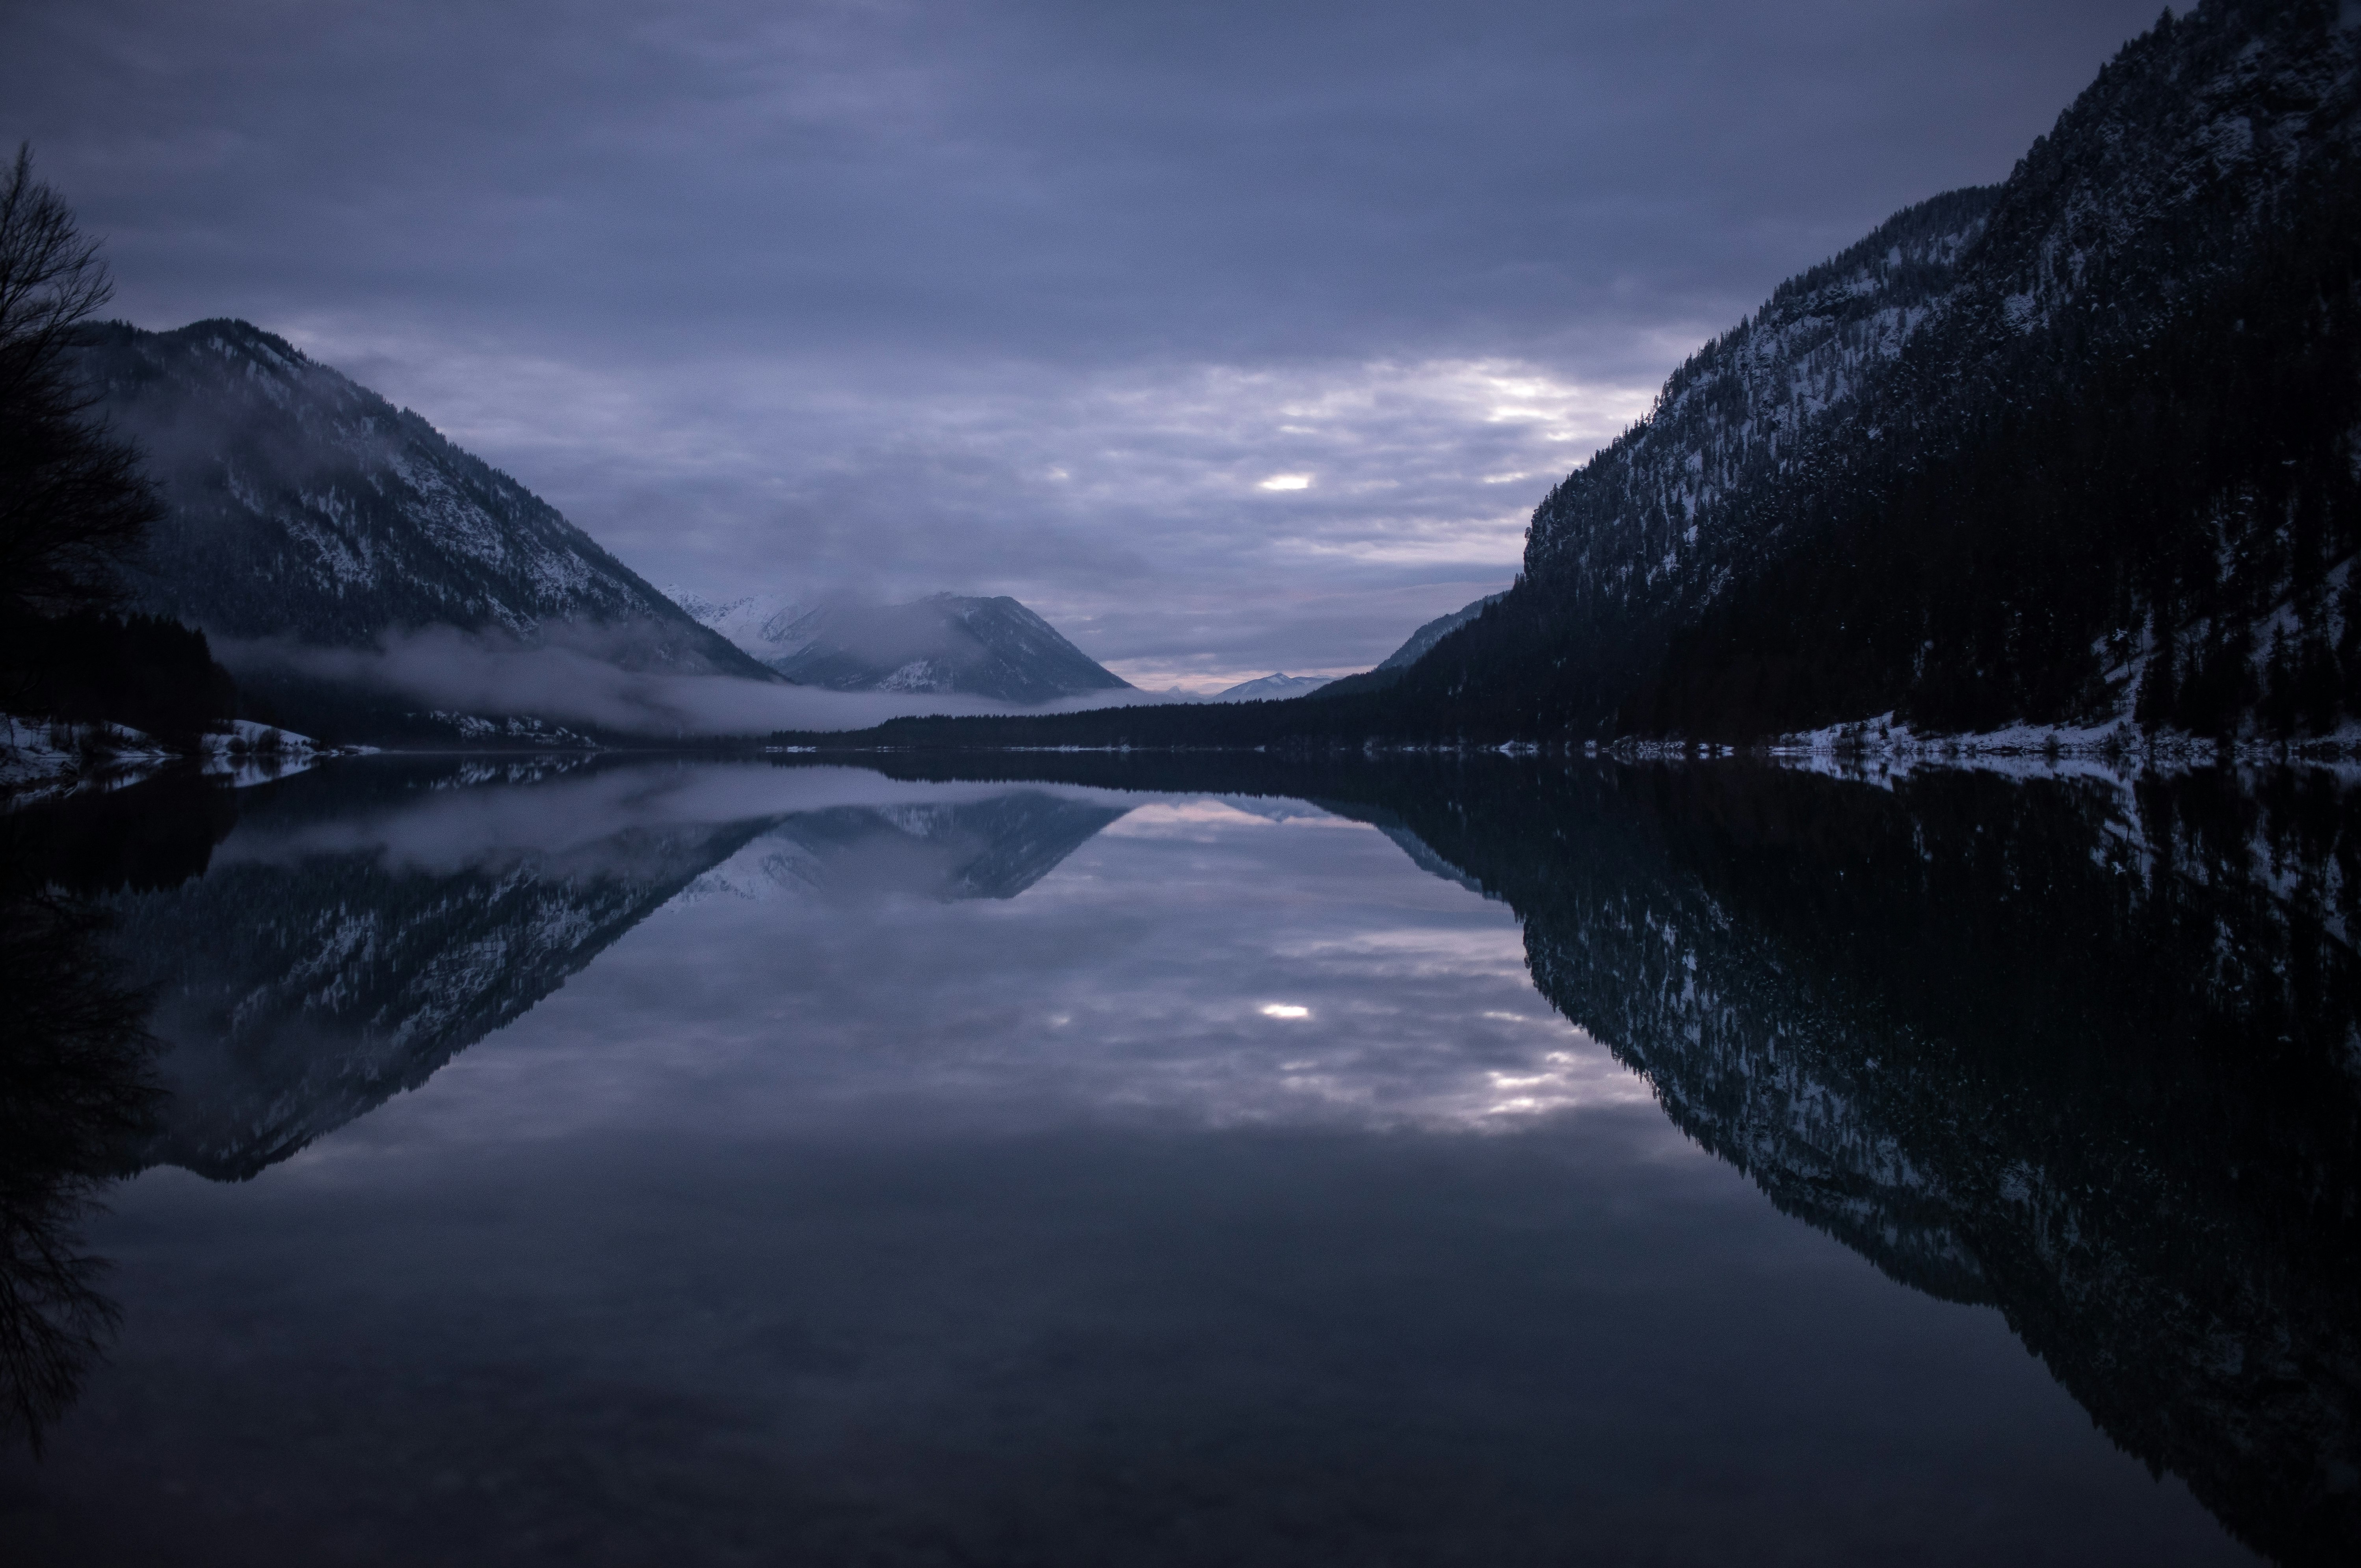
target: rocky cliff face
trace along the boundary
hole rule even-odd
[[[170,508],[130,584],[142,605],[230,639],[277,639],[336,647],[366,646],[390,631],[439,624],[502,633],[531,644],[559,635],[630,667],[771,680],[772,674],[688,616],[515,480],[453,445],[424,422],[268,334],[238,321],[209,321],[159,334],[117,323],[89,330],[79,356],[80,373],[103,394],[102,412],[142,447]]]
[[[1942,196],[1900,214],[1850,251],[1793,280],[1674,376],[1649,418],[1554,489],[1534,512],[1521,584],[1495,612],[1445,641],[1403,681],[1403,693],[1476,729],[1563,736],[1677,732],[1741,740],[1894,710],[1927,730],[2128,720],[2212,734],[2323,733],[2361,719],[2361,621],[2351,569],[2361,526],[2361,16],[2333,1],[2215,0],[2132,41],[1997,188]]]

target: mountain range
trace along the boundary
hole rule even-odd
[[[1675,371],[1646,417],[1550,491],[1534,510],[1515,586],[1422,628],[1378,669],[1332,683],[1221,694],[1304,701],[1136,704],[1087,715],[898,725],[893,743],[1151,744],[1570,743],[1675,737],[1736,744],[1872,721],[1918,734],[2044,733],[2075,742],[2361,739],[2361,12],[2339,0],[2211,0],[2127,43],[2000,184],[1932,196],[1797,277]],[[364,647],[403,629],[439,625],[584,649],[628,669],[1038,704],[1129,688],[1016,600],[942,594],[900,605],[675,604],[519,485],[362,387],[247,323],[215,320],[161,334],[115,323],[86,334],[80,360],[107,417],[145,448],[170,511],[129,581],[136,604],[229,641]]]
[[[1324,684],[1330,696],[1383,690],[1398,683],[1404,674],[1436,646],[1444,638],[1471,621],[1505,596],[1505,591],[1483,597],[1456,610],[1421,624],[1396,650],[1370,670]]]
[[[164,333],[112,322],[81,331],[73,367],[111,427],[138,445],[166,510],[124,582],[132,607],[204,630],[236,667],[246,707],[270,718],[359,739],[581,737],[538,723],[526,697],[516,713],[444,712],[434,701],[389,695],[320,670],[301,650],[367,650],[426,628],[453,629],[507,648],[558,647],[631,672],[807,684],[836,690],[970,695],[1027,704],[1128,687],[1016,599],[941,595],[891,607],[835,600],[810,607],[691,600],[695,612],[647,583],[515,479],[460,449],[426,422],[274,335],[243,322],[214,319]]]

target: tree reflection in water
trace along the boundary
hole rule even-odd
[[[549,991],[707,869],[761,837],[783,872],[820,891],[893,881],[939,898],[1016,895],[1115,815],[1050,799],[1027,780],[1142,791],[1294,796],[1382,828],[1424,869],[1505,901],[1519,917],[1533,983],[1557,1010],[1646,1079],[1671,1121],[1795,1215],[1928,1295],[1991,1305],[2115,1442],[2154,1469],[2173,1471],[2238,1537],[2285,1563],[2349,1562],[2361,1519],[2361,790],[2325,770],[2021,780],[1955,772],[1871,784],[1741,764],[1631,768],[1477,758],[1027,757],[881,758],[880,771],[902,782],[991,784],[912,807],[784,811],[742,765],[710,780],[730,810],[691,810],[631,771],[577,780],[579,811],[538,780],[445,791],[387,766],[249,796],[247,829],[280,822],[288,853],[236,850],[205,883],[162,899],[128,898],[114,938],[163,989],[176,1104],[139,1137],[153,1095],[133,1013],[93,955],[96,926],[71,896],[171,884],[200,871],[228,820],[220,791],[104,820],[54,815],[8,908],[5,980],[18,1014],[5,1064],[7,1397],[31,1436],[68,1401],[108,1321],[74,1228],[110,1171],[160,1158],[240,1178],[424,1077]],[[372,789],[416,817],[493,826],[388,869],[383,837],[294,828],[347,821]],[[399,933],[405,947],[338,944],[363,927]],[[478,950],[505,955],[490,967],[445,961]],[[519,834],[566,818],[549,845]]]
[[[2361,786],[2329,768],[2029,771],[2033,778],[1958,770],[1865,782],[1741,762],[1626,766],[1463,758],[1390,765],[1023,758],[1025,770],[1093,784],[1291,793],[1385,828],[1432,870],[1505,900],[1520,917],[1534,985],[1561,1014],[1646,1078],[1675,1124],[1752,1179],[1781,1210],[1838,1238],[1893,1277],[1945,1300],[1991,1304],[2119,1446],[2189,1486],[2238,1538],[2283,1563],[2350,1563],[2361,1532]]]
[[[154,1072],[158,1045],[145,1027],[148,998],[125,985],[106,936],[114,921],[97,898],[112,891],[161,889],[200,873],[231,817],[227,791],[177,776],[135,790],[0,816],[0,995],[8,1015],[0,1034],[0,1419],[38,1453],[46,1432],[72,1404],[116,1323],[117,1311],[102,1289],[106,1264],[87,1253],[82,1229],[138,1141],[150,1134],[162,1099]]]

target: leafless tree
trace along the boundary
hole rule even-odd
[[[75,329],[107,302],[113,289],[95,241],[80,233],[70,208],[52,188],[34,179],[29,147],[21,147],[0,191],[0,625],[113,603],[120,595],[115,568],[138,545],[162,509],[132,445],[111,435],[93,411],[96,395],[77,384],[70,361]]]

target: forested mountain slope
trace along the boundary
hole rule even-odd
[[[1955,192],[1905,211],[1850,251],[1782,286],[1761,311],[1681,367],[1648,418],[1555,488],[1535,511],[1518,587],[1413,668],[1399,687],[1403,721],[1537,739],[1670,732],[1738,740],[1892,711],[1927,729],[2117,718],[2215,734],[2323,732],[2356,717],[2361,626],[2348,565],[2361,538],[2360,167],[2356,157],[2361,10],[2329,0],[2214,0],[2128,44],[1999,188]]]
[[[141,448],[170,507],[129,586],[141,606],[230,639],[282,639],[327,646],[365,646],[389,631],[439,623],[540,641],[559,629],[630,667],[774,679],[771,673],[687,615],[518,482],[452,444],[423,421],[248,323],[217,319],[159,334],[117,323],[84,330],[78,371],[103,397],[101,411]]]
[[[1631,765],[1458,753],[1389,756],[1207,751],[904,753],[876,759],[891,777],[1047,780],[1104,789],[1289,794],[1381,828],[1424,869],[1511,906],[1540,993],[1650,1084],[1672,1122],[1778,1204],[1916,1289],[1992,1307],[2115,1442],[2150,1465],[2177,1473],[2237,1536],[2279,1563],[2346,1563],[2361,1530],[2361,1124],[2360,791],[2332,769],[2205,769],[2024,782],[1989,773],[1934,769],[1881,787],[1749,763]]]

